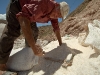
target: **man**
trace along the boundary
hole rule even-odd
[[[18,36],[19,38],[20,33],[20,29],[22,29],[22,31],[25,37],[26,41],[26,46],[30,46],[32,49],[35,55],[40,56],[44,55],[43,54],[43,50],[39,48],[37,47],[39,46],[35,45],[38,35],[38,29],[36,25],[36,22],[43,23],[48,23],[46,22],[51,21],[52,27],[53,25],[54,32],[58,40],[60,46],[62,43],[60,32],[60,30],[58,24],[58,18],[64,18],[66,13],[67,16],[68,10],[68,6],[66,2],[63,2],[63,4],[59,4],[53,0],[11,0],[10,5],[9,3],[8,9],[6,15],[6,19],[8,23],[4,30],[0,40],[0,70],[5,71],[6,69],[6,63],[9,57],[11,51],[13,47],[14,41]]]

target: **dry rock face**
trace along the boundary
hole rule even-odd
[[[100,20],[100,0],[85,0],[85,3],[82,4],[84,5],[80,5],[80,7],[78,7],[73,13],[72,11],[73,14],[75,12],[75,14],[70,16],[67,17],[69,18],[65,18],[67,19],[63,21],[60,25],[62,35],[66,34],[64,33],[71,34],[77,36],[78,36],[80,32],[84,32],[85,31],[85,27],[87,26],[89,22],[91,22],[95,19]],[[84,9],[83,8],[82,7],[85,5],[86,5]],[[83,10],[80,11],[78,10],[80,10],[82,8]],[[80,12],[78,14],[78,11]],[[79,8],[80,8],[80,9],[78,9]]]

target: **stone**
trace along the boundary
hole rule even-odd
[[[14,50],[14,52],[11,53],[11,56],[9,58],[8,62],[7,62],[7,67],[9,70],[13,70],[13,71],[26,71],[26,70],[30,70],[34,66],[38,64],[39,57],[35,55],[34,55],[33,50],[30,47],[25,47],[26,48],[20,49],[20,51],[17,52],[15,52],[16,50]],[[15,53],[14,52],[15,52]]]
[[[6,73],[5,71],[3,75],[17,75],[17,73],[15,72],[6,71]]]

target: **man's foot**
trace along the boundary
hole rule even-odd
[[[3,71],[7,70],[6,64],[0,64],[0,70]]]
[[[6,71],[7,69],[6,64],[0,64],[0,75],[17,75],[17,73],[15,72]]]
[[[0,75],[3,75],[6,69],[6,64],[0,64]]]
[[[0,71],[0,75],[3,75],[5,71]]]

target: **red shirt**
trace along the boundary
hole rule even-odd
[[[59,4],[57,3],[53,0],[19,0],[20,4],[22,9],[21,12],[20,12],[16,15],[17,17],[21,16],[25,16],[26,17],[32,22],[47,23],[49,21],[51,21],[52,25],[54,29],[54,31],[57,30],[59,30],[58,19],[49,19],[51,18],[47,15],[54,9],[55,5],[55,4]]]

